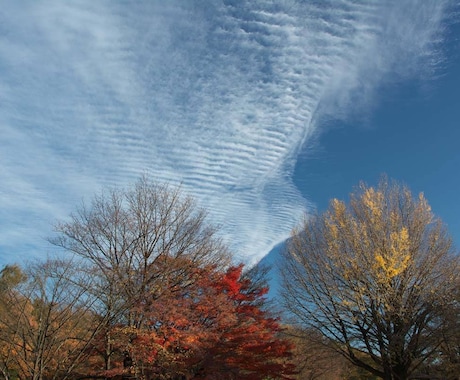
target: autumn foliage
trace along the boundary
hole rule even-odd
[[[459,299],[460,263],[444,224],[433,215],[424,195],[414,197],[406,187],[383,180],[376,188],[361,185],[347,203],[334,199],[325,213],[307,219],[300,229],[294,231],[282,263],[284,306],[295,324],[285,328],[269,308],[265,276],[254,268],[246,271],[243,265],[232,266],[231,255],[212,227],[207,224],[205,212],[177,189],[153,184],[143,177],[133,188],[102,193],[88,206],[83,205],[68,221],[57,226],[58,237],[50,242],[72,254],[68,259],[50,259],[25,266],[7,266],[0,271],[0,378],[7,380],[25,379],[38,380],[94,379],[115,380],[183,380],[202,379],[215,380],[336,379],[378,378],[397,380],[433,375],[437,378],[457,379],[459,358]]]
[[[452,246],[452,241],[445,226],[433,213],[423,194],[415,196],[405,187],[384,177],[377,188],[362,185],[351,195],[349,203],[333,199],[325,213],[310,218],[294,233],[285,256],[283,272],[285,305],[300,323],[321,332],[325,338],[333,339],[336,350],[355,365],[380,378],[402,380],[421,375],[428,362],[439,363],[438,348],[451,333],[446,326],[446,319],[455,303],[458,286],[460,261]]]
[[[287,362],[290,356],[291,344],[279,337],[280,326],[278,321],[260,307],[267,289],[252,286],[251,281],[242,275],[243,266],[239,265],[222,272],[209,268],[195,268],[195,281],[171,289],[158,300],[144,300],[135,307],[142,309],[143,321],[139,326],[116,326],[114,334],[123,334],[123,338],[119,339],[119,352],[124,352],[132,361],[129,371],[134,374],[154,378],[173,379],[177,378],[196,379],[246,379],[289,378],[295,368]]]
[[[278,320],[265,309],[265,295],[267,291],[259,277],[243,273],[243,265],[231,267],[232,259],[228,249],[216,233],[216,228],[206,222],[206,213],[189,197],[182,195],[179,189],[153,183],[143,176],[134,186],[124,189],[109,189],[96,196],[89,205],[83,204],[67,220],[56,226],[56,236],[49,241],[70,255],[70,260],[50,260],[24,268],[5,268],[0,274],[0,340],[3,346],[0,350],[0,377],[7,379],[57,380],[91,378],[119,380],[124,377],[143,379],[286,379],[294,372],[289,362],[291,345],[280,336],[281,329]]]
[[[163,292],[161,297],[145,297],[112,320],[103,320],[103,315],[88,309],[83,314],[81,309],[74,308],[74,314],[65,302],[49,303],[33,295],[17,294],[15,304],[10,304],[10,310],[3,310],[2,338],[5,350],[0,353],[3,363],[1,369],[4,376],[14,378],[18,373],[31,378],[118,378],[125,376],[149,379],[286,379],[294,374],[294,367],[291,363],[291,344],[280,336],[281,328],[277,319],[264,309],[266,288],[254,282],[244,273],[242,265],[231,267],[224,271],[211,266],[197,267],[190,265],[182,283],[176,283]],[[37,314],[38,308],[49,311],[52,318],[49,326],[45,326],[46,320]],[[46,368],[35,370],[36,361],[46,359]],[[68,310],[67,315],[57,315],[58,310]],[[85,334],[75,331],[76,327],[81,330],[88,329]],[[29,280],[24,278],[21,286],[25,287]],[[129,315],[136,315],[135,323],[130,319]],[[38,346],[37,339],[43,339],[43,345]],[[4,290],[2,301],[8,301]],[[45,329],[48,335],[39,338]],[[19,301],[29,306],[24,308]],[[11,320],[4,319],[10,314]],[[28,321],[26,326],[21,319]],[[16,316],[16,310],[22,316]]]

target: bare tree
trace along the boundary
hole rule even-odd
[[[95,196],[90,206],[82,205],[71,217],[70,221],[61,223],[57,227],[58,237],[50,241],[55,244],[83,258],[93,266],[99,285],[93,289],[101,295],[101,312],[111,325],[121,318],[125,319],[124,324],[140,328],[143,322],[142,310],[138,307],[145,299],[154,300],[166,291],[177,286],[186,286],[193,278],[194,272],[191,268],[197,266],[211,265],[222,268],[230,264],[230,255],[226,247],[217,236],[215,228],[208,224],[206,212],[197,206],[192,198],[184,196],[179,189],[166,185],[153,183],[143,176],[132,188],[105,191],[101,195]],[[107,342],[105,356],[107,370],[111,368],[110,329],[107,329]]]
[[[291,326],[284,331],[287,338],[294,343],[293,357],[292,360],[295,364],[298,372],[294,378],[301,380],[330,380],[347,379],[348,367],[351,365],[335,350],[330,348],[330,340],[326,338],[315,330],[302,330],[296,329]]]
[[[94,301],[87,292],[91,287],[89,278],[83,279],[79,274],[79,268],[70,261],[58,260],[48,260],[44,262],[33,263],[22,269],[18,267],[5,267],[1,273],[0,283],[2,284],[0,298],[1,328],[0,340],[3,348],[2,359],[2,371],[5,378],[11,373],[17,373],[20,377],[34,380],[49,379],[65,379],[82,360],[85,354],[85,349],[103,324],[94,319]]]
[[[282,271],[284,304],[299,323],[318,329],[325,337],[335,340],[335,348],[354,364],[383,379],[398,380],[406,379],[435,352],[443,340],[442,333],[446,315],[454,300],[455,285],[458,278],[459,258],[453,251],[450,237],[441,221],[433,216],[430,207],[421,193],[416,199],[407,188],[383,177],[377,189],[361,185],[351,196],[349,205],[334,199],[325,213],[306,219],[301,228],[294,231],[286,252]]]
[[[460,380],[460,281],[457,286],[457,291],[456,296],[449,313],[446,313],[446,322],[443,328],[442,332],[444,339],[437,352],[430,362],[425,365],[425,373],[433,374],[438,378],[448,380]]]

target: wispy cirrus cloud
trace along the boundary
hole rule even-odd
[[[439,49],[451,4],[448,0],[375,2],[346,0],[317,2],[291,0],[271,2],[254,1],[191,1],[91,2],[6,2],[0,11],[0,124],[2,134],[0,145],[2,210],[0,214],[0,256],[3,261],[10,261],[25,253],[43,254],[44,240],[56,219],[65,217],[83,197],[89,198],[103,186],[127,185],[146,172],[156,180],[179,184],[209,210],[212,221],[222,225],[223,237],[229,241],[238,258],[253,263],[286,237],[310,204],[292,183],[292,173],[298,154],[321,128],[317,121],[326,115],[344,117],[357,107],[367,108],[375,98],[376,89],[388,80],[403,80],[436,68],[441,58]]]

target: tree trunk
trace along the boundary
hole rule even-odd
[[[406,366],[399,364],[391,366],[384,368],[384,380],[407,380],[408,378],[408,369]]]

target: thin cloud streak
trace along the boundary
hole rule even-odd
[[[145,172],[157,181],[179,184],[209,210],[212,222],[222,225],[223,237],[230,243],[238,258],[250,263],[255,262],[288,236],[292,228],[311,205],[292,183],[292,175],[298,154],[321,128],[317,121],[326,116],[345,117],[361,103],[363,111],[373,104],[377,88],[396,76],[400,81],[436,69],[441,56],[437,49],[442,41],[442,29],[450,7],[449,1],[361,2],[347,0],[320,3],[287,0],[282,2],[248,1],[203,2],[151,1],[131,3],[102,1],[56,2],[7,2],[0,14],[0,123],[2,138],[0,142],[2,211],[0,215],[0,261],[16,261],[21,254],[44,254],[45,244],[40,240],[49,235],[54,221],[67,215],[83,197],[88,199],[103,186],[121,186],[131,183]]]

